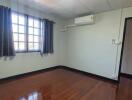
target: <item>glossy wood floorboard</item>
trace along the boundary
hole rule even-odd
[[[121,78],[121,82],[119,85],[110,83],[106,81],[104,81],[90,77],[77,73],[66,70],[61,69],[57,69],[55,70],[46,72],[34,75],[30,75],[30,76],[15,80],[5,83],[0,84],[0,100],[132,100],[132,80],[125,78]]]

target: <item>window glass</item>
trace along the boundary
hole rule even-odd
[[[13,32],[14,46],[16,51],[25,51],[26,50],[25,47],[25,42],[26,44],[25,37],[26,35],[25,30],[25,26],[23,26],[27,23],[25,21],[26,19],[24,15],[20,15],[17,13],[13,12],[12,15],[12,24]]]
[[[34,35],[39,35],[40,31],[39,33],[39,29],[35,28],[34,29]]]
[[[29,17],[28,20],[28,26],[33,27],[33,18]]]
[[[29,34],[33,34],[33,29],[34,28],[30,27],[28,29]]]
[[[24,43],[25,39],[25,35],[23,34],[19,34],[19,41],[23,41]]]
[[[12,13],[12,23],[13,23],[17,24],[18,22],[18,15],[16,13]]]
[[[34,48],[35,50],[39,50],[39,43],[34,43]]]
[[[34,19],[34,27],[39,28],[39,20]]]
[[[28,48],[29,50],[33,50],[34,49],[33,44],[34,43],[28,43]]]
[[[24,26],[20,25],[19,26],[19,33],[25,33],[25,29]]]
[[[13,32],[16,33],[18,32],[18,25],[14,24],[12,25],[13,27]]]
[[[34,42],[37,42],[38,44],[39,40],[39,36],[34,36]]]
[[[24,42],[20,42],[19,45],[19,50],[23,51],[24,49],[25,51],[25,46]]]
[[[18,34],[14,33],[13,36],[14,41],[18,41]]]
[[[25,25],[25,20],[24,16],[20,15],[19,16],[19,24],[24,25]]]
[[[38,47],[40,47],[40,43],[39,41],[40,37],[41,27],[40,23],[42,23],[39,19],[31,17],[27,15],[21,14],[14,12],[12,12],[12,23],[13,37],[15,50],[19,52],[20,50],[20,52],[23,51],[37,51],[41,48]]]
[[[40,33],[41,28],[40,25],[40,20],[35,18],[29,17],[28,21],[29,19],[28,23],[29,21],[28,25],[29,23],[28,28],[28,43],[29,41],[28,46],[29,44],[28,48],[30,52],[30,50],[33,51],[38,51],[39,49],[40,41],[39,43]]]
[[[28,35],[28,38],[29,42],[33,42],[33,35]]]

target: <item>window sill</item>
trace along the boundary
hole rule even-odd
[[[30,53],[39,52],[41,51],[16,51],[16,53]]]

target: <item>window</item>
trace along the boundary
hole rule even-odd
[[[37,19],[30,17],[28,19],[28,49],[31,50],[39,50],[39,44],[40,40],[39,42],[40,38],[39,40],[40,36],[40,30],[41,32],[40,25],[40,21]]]
[[[35,51],[39,51],[40,49],[40,40],[41,26],[40,28],[41,24],[40,26],[41,21],[37,18],[32,17],[27,15],[21,14],[14,12],[12,12],[12,24],[13,30],[14,44],[15,50],[18,52]]]
[[[19,15],[21,14],[18,15],[17,13],[13,13],[12,16],[12,20],[13,32],[14,42],[14,46],[16,51],[23,51],[27,48],[25,48],[26,44],[26,38],[25,40],[26,32],[26,19],[24,15]]]

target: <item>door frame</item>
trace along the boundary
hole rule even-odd
[[[132,19],[132,17],[127,17],[126,19],[125,17],[124,29],[123,34],[123,38],[121,50],[120,60],[119,67],[118,77],[118,81],[120,81],[121,73],[122,64],[123,56],[124,49],[125,41],[126,34],[127,22],[128,20]]]

